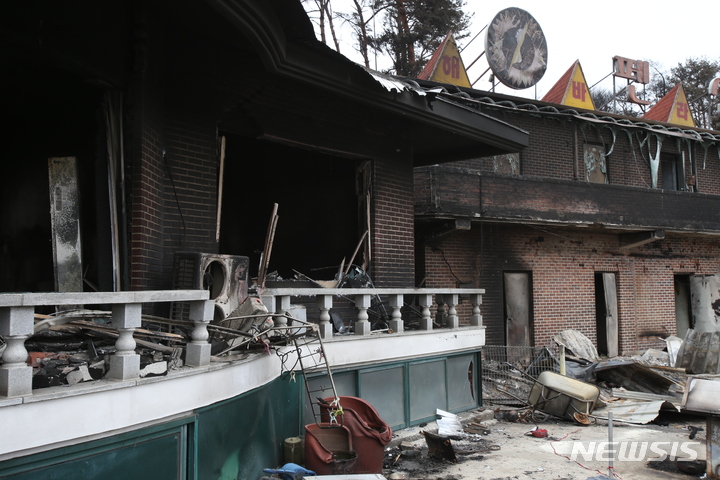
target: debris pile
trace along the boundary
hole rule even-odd
[[[691,423],[701,421],[696,416],[676,414],[668,418],[671,425],[635,425],[618,422],[615,427],[618,441],[631,444],[616,450],[618,476],[604,476],[609,470],[607,450],[590,451],[591,446],[608,446],[609,423],[605,420],[593,418],[591,424],[581,426],[555,416],[542,413],[530,407],[520,408],[495,406],[481,408],[455,416],[437,409],[437,427],[431,422],[399,431],[385,452],[383,478],[398,480],[416,480],[420,479],[451,480],[466,478],[513,478],[522,473],[528,478],[575,478],[579,479],[640,478],[671,478],[666,476],[655,476],[651,470],[680,474],[694,470],[696,479],[705,464],[703,453],[706,432]],[[461,427],[445,434],[439,433],[444,423],[460,421]],[[685,439],[694,441],[693,445],[674,450],[670,446]],[[582,441],[584,454],[573,455],[573,445]],[[651,449],[647,441],[660,441]],[[628,448],[632,450],[633,459],[628,460]]]
[[[455,478],[451,475],[442,477],[438,476],[453,466],[477,460],[482,460],[484,456],[500,450],[499,446],[491,442],[487,437],[491,432],[489,427],[483,423],[492,418],[494,411],[481,409],[468,419],[462,421],[455,415],[438,409],[438,429],[430,428],[425,423],[417,433],[406,434],[400,442],[391,443],[390,447],[386,449],[383,470],[383,477],[391,479],[441,478],[448,480]]]
[[[646,424],[654,420],[664,411],[679,412],[689,379],[694,375],[716,375],[720,369],[720,354],[717,347],[720,342],[720,333],[698,333],[690,329],[684,341],[674,336],[666,338],[667,351],[649,349],[640,355],[609,358],[601,358],[590,340],[578,331],[566,330],[553,337],[557,346],[540,348],[487,346],[483,348],[482,380],[484,401],[490,404],[517,407],[529,407],[568,419],[568,415],[559,415],[552,407],[559,401],[547,402],[542,396],[533,395],[533,389],[537,389],[543,372],[552,372],[597,388],[600,393],[590,409],[574,420],[581,424],[588,422],[588,417],[606,419],[610,411],[620,421],[638,424]]]
[[[28,365],[33,366],[33,389],[74,384],[102,379],[109,372],[110,358],[116,351],[115,345],[119,336],[118,332],[111,324],[111,311],[73,310],[51,315],[35,314],[34,334],[24,343],[28,354]],[[291,336],[309,334],[311,329],[297,328],[301,321],[286,315],[287,325],[279,328],[274,326],[273,317],[257,298],[250,297],[236,313],[242,313],[208,325],[209,340],[212,345],[213,361],[231,361],[246,356],[249,352],[268,353],[271,345],[286,345]],[[162,376],[183,367],[186,344],[192,341],[191,335],[194,328],[193,322],[167,319],[143,314],[143,326],[134,330],[133,337],[136,343],[136,351],[140,356],[140,377]],[[235,354],[242,349],[242,355]]]

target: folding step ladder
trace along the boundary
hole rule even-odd
[[[332,375],[331,369],[327,361],[322,340],[317,331],[313,328],[313,333],[300,336],[293,336],[293,341],[298,359],[303,375],[305,386],[315,423],[321,426],[337,426],[341,423],[337,416],[343,413]],[[323,399],[331,396],[333,400],[328,403]],[[321,420],[324,415],[325,421]]]

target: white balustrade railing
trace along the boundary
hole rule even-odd
[[[162,291],[63,293],[48,293],[0,294],[0,333],[7,345],[1,358],[0,371],[0,398],[25,396],[32,394],[32,367],[27,364],[28,352],[23,344],[34,332],[34,315],[36,307],[51,306],[112,305],[112,326],[118,330],[119,336],[115,343],[116,351],[111,358],[107,378],[115,380],[131,380],[139,377],[140,356],[135,351],[136,343],[133,337],[135,330],[141,326],[142,304],[166,302],[190,302],[190,319],[195,326],[186,350],[186,364],[192,366],[202,366],[210,363],[210,345],[207,341],[208,337],[207,327],[214,315],[214,302],[209,299],[209,292],[202,290],[170,290]]]
[[[17,293],[0,294],[0,335],[7,345],[0,357],[0,399],[31,395],[33,367],[27,364],[28,354],[24,343],[34,332],[35,307],[52,306],[62,309],[66,306],[110,305],[112,309],[111,321],[119,336],[115,343],[115,353],[110,359],[110,366],[106,378],[112,380],[132,380],[140,377],[140,357],[136,352],[135,330],[142,326],[142,304],[169,302],[190,302],[189,316],[195,327],[186,346],[185,365],[195,367],[209,365],[211,346],[208,342],[208,327],[214,316],[214,301],[209,300],[209,292],[202,290],[165,290],[160,291],[63,293]],[[372,328],[369,315],[374,299],[381,298],[391,308],[386,326],[395,333],[404,333],[406,321],[403,317],[403,307],[412,299],[418,313],[415,318],[419,330],[431,330],[435,327],[430,309],[437,304],[437,313],[445,318],[442,327],[454,329],[460,326],[457,308],[463,298],[467,298],[472,306],[472,313],[464,324],[474,327],[483,326],[480,308],[484,289],[340,288],[270,288],[262,292],[263,301],[271,313],[281,314],[274,316],[276,327],[287,327],[287,319],[283,314],[291,309],[293,300],[300,299],[306,304],[314,299],[319,333],[324,340],[333,337],[332,311],[334,298],[342,298],[356,308],[356,317],[353,322],[354,335],[370,336]]]
[[[402,317],[402,308],[412,297],[420,309],[419,330],[433,330],[433,321],[430,308],[436,304],[438,313],[446,318],[444,328],[458,328],[461,324],[456,310],[462,298],[467,297],[472,307],[472,313],[466,324],[476,327],[482,326],[482,317],[480,309],[484,289],[394,288],[268,288],[262,294],[264,303],[272,313],[284,313],[291,307],[292,299],[300,299],[304,304],[306,299],[315,298],[318,312],[320,334],[324,339],[331,338],[333,334],[330,311],[333,307],[333,299],[339,297],[353,302],[357,312],[357,316],[353,323],[355,335],[370,335],[371,329],[368,312],[371,307],[373,298],[381,297],[387,302],[391,310],[388,326],[394,333],[402,333],[405,329],[405,321]]]

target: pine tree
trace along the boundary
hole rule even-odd
[[[461,10],[464,5],[463,0],[377,0],[374,5],[374,11],[383,11],[383,28],[377,35],[369,37],[369,46],[379,52],[384,52],[392,58],[394,73],[401,76],[416,77],[448,33],[452,30],[456,40],[468,37],[466,31],[472,18]]]

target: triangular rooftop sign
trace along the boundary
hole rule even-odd
[[[595,106],[589,91],[579,60],[576,60],[574,63],[542,99],[542,101],[591,110],[595,110]]]
[[[695,127],[694,119],[693,119],[682,84],[678,83],[654,106],[642,117],[646,119],[660,121],[676,125]]]
[[[450,31],[426,65],[422,72],[418,75],[418,79],[427,80],[470,88],[471,86],[468,78],[467,73],[452,33]]]

